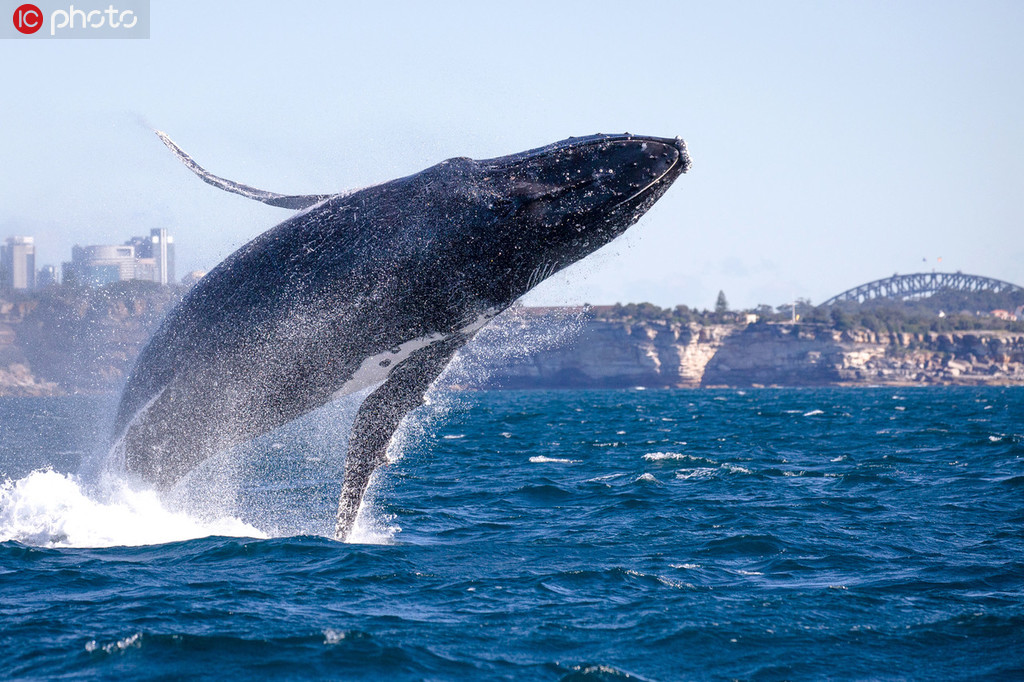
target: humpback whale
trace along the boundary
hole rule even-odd
[[[405,415],[422,403],[424,393],[456,352],[488,321],[545,278],[597,250],[634,224],[691,165],[683,140],[623,134],[571,138],[533,150],[486,160],[453,157],[419,173],[355,191],[335,194],[285,195],[256,189],[209,173],[160,131],[160,138],[190,170],[212,185],[271,205],[301,211],[242,246],[202,278],[169,314],[141,352],[123,390],[111,438],[129,474],[166,489],[205,459],[263,434],[341,396],[373,387],[359,408],[348,443],[335,535],[347,539],[372,472],[386,461],[387,445]]]

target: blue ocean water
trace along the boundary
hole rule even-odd
[[[502,392],[456,393],[421,410],[404,430],[363,511],[357,544],[329,540],[350,410],[343,407],[216,461],[167,500],[119,481],[94,461],[110,405],[98,398],[1,400],[0,410],[0,676],[17,679],[258,678],[619,680],[624,679],[1024,679],[1024,390],[1003,388]]]

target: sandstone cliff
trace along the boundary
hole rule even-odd
[[[653,387],[983,384],[1024,385],[1024,334],[1000,331],[909,334],[877,334],[863,329],[841,332],[827,327],[803,324],[699,325],[660,320],[639,322],[597,318],[581,309],[522,309],[509,311],[484,330],[460,354],[445,378],[450,384],[479,388],[590,388]],[[19,302],[0,302],[0,395],[26,396],[118,391],[142,346],[184,289],[134,285],[76,292],[59,291]]]
[[[627,322],[593,319],[581,321],[578,333],[543,346],[534,342],[532,352],[509,356],[494,349],[510,342],[508,330],[500,334],[482,333],[475,344],[464,351],[480,370],[465,383],[487,387],[526,388],[769,386],[978,384],[1024,385],[1024,334],[1000,331],[911,334],[878,334],[865,330],[839,331],[824,327],[797,324],[709,325],[705,326],[654,322]],[[552,324],[542,316],[499,321],[508,328],[541,327]]]
[[[16,302],[0,301],[0,395],[26,396],[118,391],[138,353],[167,311],[180,297],[182,289],[133,282],[118,286],[74,291],[55,289],[37,297]]]

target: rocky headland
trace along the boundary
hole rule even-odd
[[[665,321],[623,321],[582,316],[560,336],[549,329],[566,323],[551,314],[531,314],[528,308],[516,315],[506,315],[497,328],[485,330],[463,354],[474,371],[464,372],[468,384],[494,388],[714,387],[900,385],[1024,385],[1024,333],[999,330],[959,332],[877,333],[866,329],[836,330],[825,325],[781,323],[727,324],[676,323]],[[510,352],[509,338],[526,338],[531,352]]]
[[[467,388],[564,388],[915,385],[1024,385],[1024,332],[989,330],[929,332],[878,332],[863,328],[839,330],[826,323],[740,322],[717,323],[662,319],[630,320],[575,308],[548,309],[516,308],[501,316],[462,351],[445,378],[450,384]],[[138,353],[169,308],[184,294],[184,288],[151,286],[133,282],[99,289],[55,290],[15,300],[0,300],[0,396],[42,396],[119,391]]]
[[[185,289],[177,287],[161,287],[153,283],[127,282],[98,289],[53,288],[33,296],[10,300],[0,300],[0,396],[45,396],[87,393],[110,393],[120,389],[137,355],[166,313],[180,298]]]

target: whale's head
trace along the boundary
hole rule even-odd
[[[463,242],[484,245],[474,259],[489,270],[494,287],[494,298],[518,297],[549,275],[581,259],[614,239],[637,221],[691,165],[683,140],[620,134],[571,138],[537,149],[486,160],[452,159],[436,167],[449,176],[457,176],[461,205],[472,208],[471,230],[458,235]]]
[[[561,232],[595,234],[611,230],[615,237],[637,220],[667,189],[678,176],[688,170],[690,162],[683,140],[636,136],[625,134],[571,138],[542,148],[479,162],[488,180],[501,188],[522,227],[550,232],[553,237]]]

